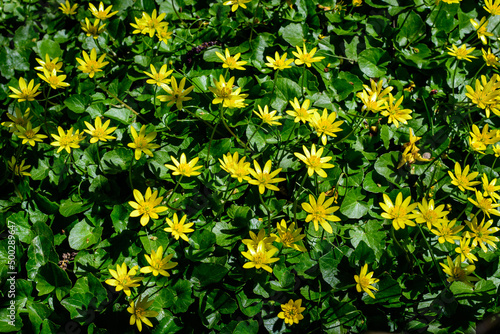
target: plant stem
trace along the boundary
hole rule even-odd
[[[226,122],[223,115],[223,108],[221,108],[220,111],[220,118],[222,121],[225,127],[232,136],[244,147],[245,151],[248,149],[252,152],[254,152],[248,146],[247,148],[247,144],[240,139],[229,127]]]
[[[205,168],[208,168],[209,164],[209,162],[211,146],[213,139],[215,133],[218,126],[220,122],[220,118],[219,120],[213,128],[212,131],[210,138],[208,147],[207,152],[207,156],[205,164]]]
[[[166,204],[166,206],[170,207],[169,206],[170,201],[173,196],[183,177],[183,176],[182,174],[174,187],[172,192],[168,198]]]
[[[448,289],[446,284],[443,278],[434,254],[420,225],[420,224],[417,223],[417,225],[422,235],[427,247],[429,252],[430,252],[434,265],[438,271],[438,274],[442,282],[446,289]]]
[[[306,66],[304,63],[303,67],[302,76],[301,91],[301,95],[304,100],[304,84],[306,72]]]
[[[300,186],[297,196],[295,196],[295,199],[293,205],[293,209],[294,221],[296,224],[297,220],[296,216],[297,210],[297,206],[298,200],[301,194],[301,191],[304,185],[306,179],[308,175],[306,171],[302,180]]]
[[[259,190],[259,197],[262,204],[265,207],[268,219],[268,221],[267,225],[265,229],[266,229],[268,233],[270,232],[271,222],[270,210],[269,209],[265,203],[263,199],[262,195]]]

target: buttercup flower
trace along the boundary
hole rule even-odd
[[[135,149],[135,160],[139,160],[143,152],[150,157],[154,156],[151,150],[161,147],[157,144],[150,143],[156,137],[157,133],[155,130],[146,135],[146,125],[142,125],[138,136],[137,132],[133,126],[131,128],[131,132],[133,139],[133,143],[127,143],[128,146]]]
[[[475,191],[476,201],[469,197],[468,200],[477,207],[485,214],[490,218],[490,214],[497,215],[495,216],[500,216],[500,212],[495,208],[500,207],[500,203],[493,204],[493,203],[492,199],[488,198],[484,198],[481,192],[476,190]]]
[[[229,173],[233,178],[237,178],[239,182],[243,182],[243,180],[248,180],[251,178],[247,175],[250,173],[250,162],[245,162],[246,157],[242,157],[240,161],[238,153],[239,152],[235,152],[232,157],[230,153],[223,155],[223,160],[219,159],[220,164],[222,169]]]
[[[231,9],[232,12],[235,12],[239,7],[240,6],[245,9],[247,9],[246,5],[245,4],[250,2],[252,0],[231,0],[224,2],[223,5],[227,5],[232,6]]]
[[[491,197],[492,200],[496,203],[496,199],[500,199],[500,195],[496,193],[499,189],[500,191],[500,185],[496,185],[497,180],[496,178],[490,181],[489,181],[487,176],[484,172],[482,178],[483,196],[486,197]]]
[[[142,322],[150,327],[154,326],[148,318],[154,317],[158,316],[158,312],[149,310],[146,310],[153,304],[153,300],[149,301],[148,298],[144,299],[143,300],[142,296],[138,298],[136,302],[132,301],[130,303],[130,307],[127,308],[127,311],[132,314],[130,320],[130,325],[136,325],[140,333],[142,330]]]
[[[340,218],[332,214],[340,208],[337,206],[331,207],[334,201],[334,196],[325,201],[326,194],[322,192],[316,201],[313,195],[309,194],[309,203],[302,203],[301,206],[308,214],[305,221],[308,222],[312,221],[317,232],[319,228],[318,224],[321,224],[324,230],[331,234],[334,232],[331,226],[327,221],[334,221],[332,222],[340,221]]]
[[[158,193],[158,189],[152,192],[150,187],[148,187],[144,196],[143,196],[139,190],[135,189],[133,190],[133,194],[136,201],[129,201],[128,203],[134,210],[130,213],[130,217],[136,217],[141,216],[140,222],[142,226],[146,226],[151,218],[154,219],[159,219],[158,213],[160,213],[167,210],[168,208],[164,206],[158,206],[162,201],[164,197],[157,197]]]
[[[276,248],[273,244],[273,240],[274,242],[276,238],[277,237],[273,235],[269,236],[266,236],[266,233],[264,229],[260,229],[257,235],[253,231],[249,231],[249,234],[251,239],[242,239],[242,243],[248,247],[249,245],[253,247],[253,248],[257,248],[260,242],[263,242],[264,246],[264,248],[266,251],[271,249]]]
[[[180,175],[188,177],[200,175],[202,173],[197,171],[197,170],[202,168],[202,166],[195,166],[199,159],[198,157],[192,159],[191,161],[187,162],[186,155],[182,153],[180,158],[180,162],[172,156],[170,156],[174,164],[174,165],[165,164],[165,167],[173,171],[172,175]]]
[[[362,101],[363,105],[363,106],[360,111],[365,111],[365,110],[374,112],[375,113],[379,112],[385,109],[385,106],[387,102],[386,99],[380,98],[380,96],[376,93],[370,94],[367,90],[363,90],[363,91],[356,94],[357,97]]]
[[[73,135],[73,128],[71,128],[65,133],[63,129],[59,126],[58,129],[58,135],[52,134],[50,135],[56,140],[51,143],[52,147],[53,146],[59,147],[57,151],[57,153],[58,153],[64,149],[68,152],[66,153],[71,153],[71,148],[78,148],[80,147],[78,143],[80,141],[80,137],[78,136]]]
[[[470,246],[471,239],[466,237],[463,237],[460,241],[460,242],[459,246],[455,248],[455,251],[460,254],[461,260],[461,262],[465,262],[466,258],[469,262],[469,263],[473,263],[474,261],[478,261],[478,259],[475,255],[471,253],[471,251],[474,247],[470,248],[469,244]]]
[[[67,76],[65,75],[59,75],[58,77],[56,69],[53,69],[51,73],[45,69],[43,69],[43,75],[39,73],[36,74],[43,80],[50,84],[50,86],[54,89],[60,88],[64,88],[70,86],[70,84],[63,81],[65,80]]]
[[[165,42],[163,43],[168,44],[168,40],[172,38],[172,36],[173,32],[168,31],[168,24],[164,24],[166,25],[162,25],[156,28],[156,35],[160,41]]]
[[[485,46],[488,42],[487,37],[494,36],[494,34],[487,31],[487,27],[489,22],[486,18],[487,17],[483,17],[480,22],[478,22],[474,19],[470,19],[471,24],[473,25],[477,32],[478,36],[478,37],[482,42]]]
[[[232,69],[244,70],[246,69],[242,66],[248,63],[245,61],[238,61],[238,60],[241,55],[241,53],[237,53],[235,56],[231,56],[229,51],[227,47],[225,50],[225,56],[218,52],[216,52],[216,54],[223,62],[223,63],[222,67]]]
[[[317,48],[313,48],[309,53],[306,48],[305,43],[303,43],[303,50],[298,46],[296,46],[297,52],[293,51],[292,54],[298,58],[294,60],[296,65],[300,65],[304,64],[308,67],[311,67],[312,63],[321,61],[325,57],[313,57],[316,52]]]
[[[9,113],[6,113],[7,117],[12,121],[2,122],[1,125],[6,127],[9,128],[9,132],[16,132],[17,130],[17,125],[21,126],[22,127],[26,127],[28,122],[31,120],[32,116],[30,116],[30,108],[27,108],[24,114],[21,113],[20,109],[16,107],[14,112],[15,116]]]
[[[465,44],[461,45],[459,49],[454,43],[451,48],[446,48],[451,52],[448,52],[449,55],[454,56],[459,60],[464,59],[468,61],[472,61],[470,60],[478,57],[469,55],[475,50],[475,46],[468,49],[467,48]]]
[[[78,4],[73,4],[72,6],[68,0],[66,0],[65,4],[61,3],[59,7],[60,10],[66,15],[72,15],[76,14],[76,10],[78,6]]]
[[[8,96],[13,98],[18,99],[18,102],[29,101],[34,101],[35,97],[40,94],[41,94],[41,92],[37,92],[38,88],[39,88],[40,84],[37,84],[35,87],[33,78],[29,83],[30,84],[26,85],[26,81],[21,77],[20,76],[19,83],[19,90],[13,87],[9,86],[9,88],[14,94]]]
[[[103,2],[100,2],[98,10],[92,3],[89,3],[89,9],[95,17],[101,20],[104,20],[111,17],[117,13],[118,13],[118,11],[110,12],[111,11],[113,6],[111,5],[104,9],[104,5]]]
[[[132,32],[135,34],[140,33],[145,34],[149,34],[150,37],[153,37],[156,31],[162,30],[168,23],[162,21],[166,15],[166,13],[162,13],[157,16],[157,11],[154,9],[151,16],[144,12],[143,11],[141,19],[135,18],[136,24],[131,23],[131,26],[137,29]]]
[[[282,312],[278,313],[278,318],[284,319],[286,325],[299,324],[297,323],[305,317],[301,313],[306,309],[301,306],[302,298],[295,301],[291,299],[286,304],[281,305]]]
[[[243,268],[248,269],[255,267],[257,269],[262,268],[272,274],[272,268],[268,264],[274,263],[280,259],[271,257],[277,252],[277,248],[273,248],[266,250],[265,246],[264,241],[260,241],[256,248],[254,245],[248,244],[247,246],[249,251],[240,253],[251,262],[246,262],[243,266]]]
[[[254,169],[250,168],[250,173],[254,179],[248,180],[248,183],[259,186],[259,190],[260,194],[264,193],[266,188],[275,191],[279,191],[279,188],[272,184],[277,183],[287,180],[284,178],[275,178],[283,168],[279,168],[271,173],[271,167],[272,163],[269,159],[262,170],[258,162],[254,160]]]
[[[322,115],[315,111],[309,121],[311,127],[315,130],[317,134],[321,139],[323,145],[327,145],[327,136],[334,137],[338,136],[334,133],[342,131],[340,127],[345,121],[339,121],[335,122],[337,115],[336,111],[329,114],[326,108],[324,108]]]
[[[153,64],[150,64],[151,73],[144,71],[142,72],[151,78],[146,81],[148,84],[152,84],[152,85],[156,84],[157,86],[162,87],[162,86],[170,83],[171,79],[168,78],[171,74],[174,71],[172,70],[167,71],[167,66],[166,64],[162,65],[159,72],[157,72]]]
[[[496,69],[499,64],[498,61],[498,57],[494,55],[491,51],[491,48],[488,48],[488,50],[486,53],[485,49],[482,49],[483,57],[484,60],[486,65],[494,67]]]
[[[485,0],[485,5],[483,8],[491,14],[494,15],[500,15],[500,0]]]
[[[90,57],[84,50],[82,53],[84,60],[77,58],[76,59],[81,66],[77,67],[84,73],[88,73],[90,78],[94,77],[95,73],[102,71],[101,67],[102,68],[110,62],[104,61],[106,54],[102,55],[97,61],[97,55],[96,50],[97,49],[93,48],[90,53]]]
[[[191,100],[193,98],[186,96],[193,90],[194,86],[190,86],[184,90],[186,79],[187,78],[183,77],[178,86],[176,78],[172,76],[171,79],[171,87],[167,85],[161,85],[162,89],[166,91],[170,95],[160,95],[156,97],[162,102],[169,101],[167,105],[168,106],[175,104],[178,110],[182,110],[183,106],[183,102]]]
[[[38,134],[39,129],[40,131],[40,126],[33,128],[32,129],[32,125],[30,121],[28,121],[27,124],[26,128],[23,127],[19,125],[16,126],[18,131],[14,133],[16,134],[15,135],[22,139],[22,144],[26,144],[27,143],[32,146],[35,146],[36,141],[37,142],[42,142],[44,138],[47,138],[47,136],[42,134]]]
[[[282,243],[284,247],[293,248],[297,250],[303,252],[307,252],[306,248],[302,245],[297,243],[307,235],[301,234],[302,228],[296,228],[295,222],[293,222],[287,227],[286,221],[283,218],[280,223],[277,224],[277,230],[278,234],[271,234],[271,236],[275,237],[277,243]]]
[[[393,123],[398,129],[399,123],[406,124],[408,120],[413,118],[409,115],[413,112],[409,109],[404,109],[400,106],[403,100],[403,95],[397,101],[391,93],[389,93],[388,101],[385,106],[383,110],[381,111],[381,115],[388,117],[388,124]]]
[[[86,33],[86,36],[91,36],[95,39],[97,39],[99,35],[104,29],[106,25],[107,24],[104,24],[100,25],[100,21],[99,19],[95,19],[93,25],[88,18],[85,18],[85,23],[82,22],[81,25],[82,30]]]
[[[436,228],[429,231],[440,237],[438,239],[439,243],[443,243],[448,242],[455,245],[455,240],[460,240],[460,236],[456,235],[465,227],[460,225],[455,227],[457,220],[453,219],[452,221],[446,220],[436,223],[432,226]]]
[[[276,50],[275,55],[275,59],[269,56],[266,56],[267,61],[266,66],[273,68],[275,70],[283,70],[287,68],[291,68],[290,64],[295,60],[291,59],[286,60],[287,54],[288,53],[284,53],[282,57],[280,58],[279,54]]]
[[[13,155],[10,161],[8,161],[8,165],[9,169],[13,172],[14,175],[21,176],[31,176],[30,172],[25,171],[27,170],[32,166],[30,165],[24,165],[25,161],[26,160],[22,160],[20,164],[17,164],[17,160]]]
[[[49,55],[45,53],[45,61],[41,59],[37,58],[36,57],[36,61],[41,65],[37,67],[35,67],[35,71],[36,70],[43,72],[43,68],[50,72],[54,69],[58,72],[62,72],[61,68],[63,66],[62,62],[58,62],[59,57],[55,57],[55,58],[51,60]]]
[[[431,229],[433,225],[447,221],[446,216],[450,211],[443,211],[445,205],[443,204],[435,207],[433,198],[428,201],[423,197],[422,203],[418,203],[418,209],[413,212],[415,215],[415,219],[416,223],[427,223],[427,228]]]
[[[185,215],[184,215],[179,222],[178,218],[177,213],[174,213],[173,220],[173,221],[166,217],[166,221],[169,226],[168,228],[164,228],[164,231],[171,233],[173,237],[177,240],[181,238],[187,242],[189,242],[189,240],[186,234],[186,233],[190,233],[194,231],[194,229],[190,228],[195,224],[193,223],[189,223],[185,224],[187,216]]]
[[[383,193],[384,202],[380,202],[379,204],[384,211],[381,216],[387,219],[392,219],[393,226],[396,230],[405,228],[405,225],[415,226],[415,223],[411,220],[415,218],[415,214],[410,213],[417,207],[417,203],[410,204],[411,200],[411,196],[408,196],[403,202],[403,195],[400,191],[397,196],[394,204],[387,194]]]
[[[266,104],[263,110],[259,104],[258,108],[259,110],[258,112],[254,110],[253,113],[257,115],[260,119],[261,118],[262,122],[272,126],[275,125],[281,125],[281,123],[276,121],[282,118],[282,116],[275,116],[277,112],[277,110],[276,110],[269,112],[269,108]]]
[[[448,282],[460,281],[472,287],[473,287],[472,281],[478,281],[479,278],[472,276],[467,276],[475,270],[475,265],[468,265],[464,268],[462,268],[460,257],[459,255],[453,263],[452,259],[447,255],[447,264],[441,263],[439,264],[443,267],[443,271],[449,276],[447,279]]]
[[[294,110],[287,110],[286,113],[291,116],[295,117],[294,122],[298,122],[302,121],[304,124],[308,121],[309,121],[312,116],[317,110],[318,109],[309,109],[310,104],[310,100],[309,99],[305,99],[301,106],[297,98],[295,96],[294,101],[289,101],[292,106]]]
[[[460,164],[456,161],[454,169],[455,174],[448,170],[448,173],[452,180],[451,183],[459,188],[463,193],[465,189],[470,190],[474,190],[473,186],[475,186],[481,183],[480,181],[471,181],[479,174],[478,172],[468,173],[470,166],[468,165],[464,168],[463,173]]]
[[[130,296],[131,294],[130,288],[137,287],[141,284],[139,283],[145,278],[141,277],[134,277],[137,273],[138,266],[134,266],[128,271],[127,266],[124,262],[121,266],[117,264],[117,270],[109,269],[109,271],[113,278],[105,281],[108,285],[115,286],[116,292],[123,290],[127,296]]]
[[[475,247],[479,244],[482,250],[485,252],[488,250],[485,244],[489,244],[491,246],[496,249],[497,247],[496,245],[500,240],[499,238],[491,235],[492,234],[498,232],[500,228],[496,227],[491,227],[493,220],[488,220],[486,223],[484,217],[480,225],[478,225],[476,216],[470,221],[466,221],[467,225],[471,231],[465,233],[467,237],[472,239],[472,246]]]
[[[160,274],[168,278],[170,275],[166,270],[172,269],[177,266],[178,262],[170,262],[173,256],[173,254],[168,255],[163,258],[163,246],[159,246],[156,252],[153,250],[151,250],[151,256],[145,254],[145,257],[150,266],[142,267],[140,270],[141,273],[151,273],[155,276],[159,276],[157,275]]]
[[[216,96],[211,103],[216,104],[223,103],[223,107],[231,107],[231,101],[236,100],[242,100],[249,95],[245,94],[240,94],[241,88],[237,88],[234,92],[233,89],[233,85],[236,77],[232,77],[226,82],[223,76],[221,74],[219,80],[220,81],[214,80],[215,87],[209,87],[209,90]]]
[[[325,157],[320,157],[323,153],[324,148],[321,148],[316,152],[315,144],[313,144],[310,152],[304,145],[303,148],[305,155],[298,153],[293,154],[298,158],[303,162],[304,162],[308,169],[308,175],[311,176],[316,172],[320,177],[326,178],[327,176],[326,172],[323,169],[333,168],[335,165],[327,163],[329,161],[333,158],[329,156]]]
[[[380,280],[372,277],[374,273],[375,272],[371,272],[367,273],[368,271],[368,266],[365,262],[365,264],[361,269],[359,276],[354,274],[354,278],[357,284],[356,285],[356,290],[359,292],[365,291],[370,297],[375,299],[375,297],[372,291],[371,290],[379,291],[371,284],[377,283]]]
[[[103,125],[100,117],[96,117],[94,122],[95,126],[84,120],[84,122],[88,129],[83,130],[91,136],[90,143],[95,143],[99,141],[107,142],[107,140],[112,140],[117,138],[111,135],[118,127],[112,127],[108,128],[111,120],[107,120]]]

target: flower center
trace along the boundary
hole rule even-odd
[[[285,233],[285,234],[281,236],[281,240],[283,244],[288,245],[292,244],[294,242],[294,238],[292,234],[288,232]]]

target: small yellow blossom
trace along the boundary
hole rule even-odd
[[[109,269],[109,271],[113,278],[105,281],[108,285],[115,286],[116,292],[123,290],[127,296],[131,296],[131,292],[130,288],[137,287],[141,284],[139,283],[145,278],[141,277],[134,277],[137,273],[138,266],[133,267],[128,271],[127,266],[124,262],[122,265],[117,265],[117,270]]]
[[[150,327],[154,326],[148,318],[154,317],[158,316],[159,312],[148,310],[148,308],[153,304],[153,300],[149,301],[148,297],[144,300],[141,295],[136,301],[131,301],[130,305],[127,309],[128,312],[132,314],[130,320],[130,325],[136,325],[140,333],[142,330],[142,323],[143,323]]]
[[[375,299],[375,296],[371,290],[379,291],[371,284],[379,283],[379,279],[373,277],[374,272],[369,272],[368,274],[368,264],[365,263],[365,264],[361,269],[359,276],[355,274],[354,278],[357,284],[356,285],[356,290],[359,292],[365,291],[370,297]]]
[[[90,57],[85,51],[81,51],[84,59],[76,58],[77,62],[82,66],[77,67],[84,73],[88,73],[90,78],[93,78],[96,73],[102,71],[101,67],[102,68],[110,62],[104,61],[106,54],[104,54],[97,60],[97,53],[95,48],[93,48],[90,53]]]
[[[242,66],[248,63],[245,61],[238,61],[241,55],[241,53],[237,53],[236,55],[232,56],[231,56],[229,51],[226,47],[225,52],[225,56],[218,52],[216,52],[216,54],[223,62],[223,63],[222,67],[225,68],[241,70],[245,70],[246,69]]]
[[[161,147],[157,144],[151,143],[157,135],[157,131],[153,131],[146,135],[146,125],[142,125],[142,126],[138,135],[136,130],[132,125],[131,129],[131,133],[133,138],[133,143],[127,143],[128,147],[135,149],[135,159],[138,160],[141,158],[143,152],[150,157],[154,156],[151,150]]]
[[[150,187],[148,187],[144,196],[143,196],[139,190],[135,189],[133,190],[133,194],[136,202],[130,200],[128,203],[134,210],[130,213],[130,217],[136,217],[141,216],[140,222],[142,226],[146,226],[150,219],[157,219],[159,218],[158,214],[167,210],[167,207],[163,206],[159,206],[164,198],[162,197],[157,197],[158,193],[158,189],[152,192]]]
[[[164,231],[171,233],[173,237],[177,240],[179,240],[179,237],[186,241],[187,242],[189,242],[189,240],[186,234],[186,233],[190,233],[194,231],[194,229],[190,228],[195,224],[193,223],[185,223],[187,217],[188,216],[184,215],[179,222],[178,218],[177,213],[174,213],[173,220],[173,221],[166,217],[166,221],[169,226],[168,228],[164,228]]]
[[[8,96],[13,98],[18,99],[18,102],[29,101],[34,101],[36,96],[40,94],[41,94],[41,92],[37,92],[38,88],[39,88],[40,84],[34,85],[34,81],[33,79],[28,83],[30,84],[26,85],[26,82],[23,77],[20,77],[19,82],[19,90],[13,87],[9,86],[9,88],[14,94]]]
[[[89,3],[89,11],[97,18],[101,20],[104,20],[109,18],[118,13],[118,11],[110,12],[111,11],[113,6],[111,5],[104,9],[104,5],[102,1],[101,3],[100,1],[99,8],[97,8],[91,3]]]
[[[295,60],[291,59],[286,60],[287,54],[285,52],[281,58],[276,50],[275,55],[275,59],[269,56],[266,56],[267,61],[266,66],[273,68],[275,70],[283,70],[287,68],[291,68],[290,64]]]
[[[281,307],[282,311],[278,314],[278,318],[284,319],[285,324],[290,325],[297,324],[305,317],[301,314],[306,308],[301,306],[302,300],[303,299],[299,299],[294,302],[291,298],[286,304],[282,304]]]
[[[195,166],[199,159],[198,157],[193,158],[191,161],[187,162],[185,153],[182,153],[179,161],[172,156],[170,156],[174,165],[165,164],[165,167],[173,171],[172,175],[180,175],[188,177],[200,175],[202,173],[197,171],[197,170],[202,168],[202,166]]]
[[[459,48],[454,44],[453,43],[452,48],[448,48],[449,51],[448,54],[455,57],[460,60],[464,59],[468,61],[471,61],[471,59],[478,58],[469,54],[475,50],[475,46],[468,49],[467,48],[465,44],[461,45]]]

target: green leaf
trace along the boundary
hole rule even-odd
[[[110,216],[112,221],[113,226],[116,232],[120,233],[126,230],[127,229],[130,211],[123,205],[118,205],[118,204],[114,206]]]
[[[369,48],[359,53],[358,58],[359,66],[361,71],[366,75],[371,78],[376,78],[384,76],[386,73],[386,66],[390,63],[391,59],[386,51],[380,48]]]
[[[400,26],[400,30],[396,37],[396,40],[401,48],[410,43],[413,43],[420,39],[423,36],[425,36],[425,25],[422,19],[418,14],[411,10],[407,15],[400,15],[398,18],[398,26]]]
[[[244,334],[254,334],[258,333],[259,327],[259,323],[255,320],[248,320],[244,321],[239,321],[233,333]]]
[[[171,289],[173,294],[173,298],[172,311],[175,313],[182,313],[186,312],[190,305],[194,302],[194,298],[192,298],[192,283],[186,280],[179,280]]]
[[[384,230],[380,231],[383,228],[381,223],[375,220],[369,220],[366,224],[362,225],[357,225],[353,226],[353,228],[349,230],[349,234],[351,238],[351,243],[354,248],[358,247],[358,244],[363,240],[375,253],[378,261],[386,249],[386,245],[385,241],[386,233]]]
[[[89,103],[91,99],[87,96],[83,95],[71,95],[71,96],[67,98],[64,100],[64,104],[72,111],[79,114],[85,112],[86,107]]]
[[[375,163],[374,167],[377,173],[382,176],[387,180],[394,184],[395,184],[399,187],[402,186],[401,178],[406,174],[403,168],[397,169],[398,162],[399,160],[400,152],[396,151],[392,151],[384,154],[379,157]]]
[[[206,263],[201,263],[194,267],[193,273],[193,277],[196,282],[202,287],[204,287],[210,284],[216,283],[220,281],[227,274],[228,270],[224,266],[216,264]]]
[[[31,227],[26,216],[25,212],[21,211],[11,215],[7,219],[7,225],[15,225],[16,229],[16,233],[15,234],[19,240],[19,241],[30,244],[35,235],[31,230]]]
[[[108,118],[119,122],[123,124],[128,125],[132,124],[133,118],[133,112],[130,110],[126,108],[110,108],[109,110],[104,113],[104,116]]]
[[[338,255],[334,250],[330,250],[327,254],[323,255],[319,260],[319,267],[323,278],[333,289],[341,282],[339,278],[339,271],[338,266],[342,258],[343,254]]]
[[[369,208],[368,204],[364,201],[365,195],[361,194],[362,189],[358,187],[349,191],[345,197],[340,208],[340,212],[349,218],[354,219],[358,219],[362,217],[367,213]]]
[[[103,169],[103,172],[109,174],[116,174],[129,169],[130,164],[134,158],[134,151],[131,149],[121,148],[117,148],[104,154],[101,160],[101,164]]]
[[[363,301],[367,304],[373,304],[380,303],[392,307],[399,307],[401,304],[399,300],[401,296],[402,290],[398,282],[391,277],[387,274],[383,275],[385,276],[380,277],[380,280],[376,286],[379,290],[373,294],[377,297],[374,299],[365,294]],[[375,278],[379,278],[376,271],[373,276]]]
[[[49,316],[52,312],[52,311],[48,306],[47,304],[39,302],[29,302],[27,305],[28,315],[30,320],[33,327],[31,328],[36,329],[36,332],[38,332],[44,320],[49,317]]]
[[[92,227],[83,220],[78,223],[71,229],[68,240],[71,248],[76,250],[80,250],[85,249],[94,244],[98,242],[101,236],[103,229],[102,227]]]
[[[284,26],[279,29],[279,33],[285,41],[286,41],[292,46],[302,46],[304,39],[304,34],[302,29],[302,25],[298,23],[291,23],[286,26]],[[288,54],[288,58],[292,58],[292,54]],[[282,54],[279,55],[282,56]],[[273,57],[274,59],[274,54]]]
[[[59,208],[59,212],[62,216],[67,217],[83,212],[90,208],[94,204],[90,203],[85,203],[81,201],[74,202],[72,198],[68,198],[68,199],[61,201],[61,204]]]
[[[62,56],[62,51],[60,47],[59,43],[56,42],[52,40],[46,39],[37,42],[37,47],[38,51],[37,52],[40,58],[44,61],[45,61],[45,55],[47,54],[49,55],[51,59],[58,57],[60,60]]]
[[[58,256],[51,241],[47,237],[43,236],[36,236],[31,242],[27,252],[28,256],[28,260],[26,264],[26,268],[30,279],[34,279],[40,267],[44,265],[50,261],[53,262],[58,262]]]
[[[388,188],[386,180],[377,173],[373,171],[371,171],[366,174],[364,179],[363,182],[363,189],[369,192],[376,193],[385,193]]]
[[[38,291],[40,296],[50,293],[55,290],[57,297],[59,301],[66,295],[68,294],[71,288],[71,282],[66,272],[60,268],[55,263],[49,262],[43,265],[39,270],[36,276],[35,281],[37,282],[36,287]]]

